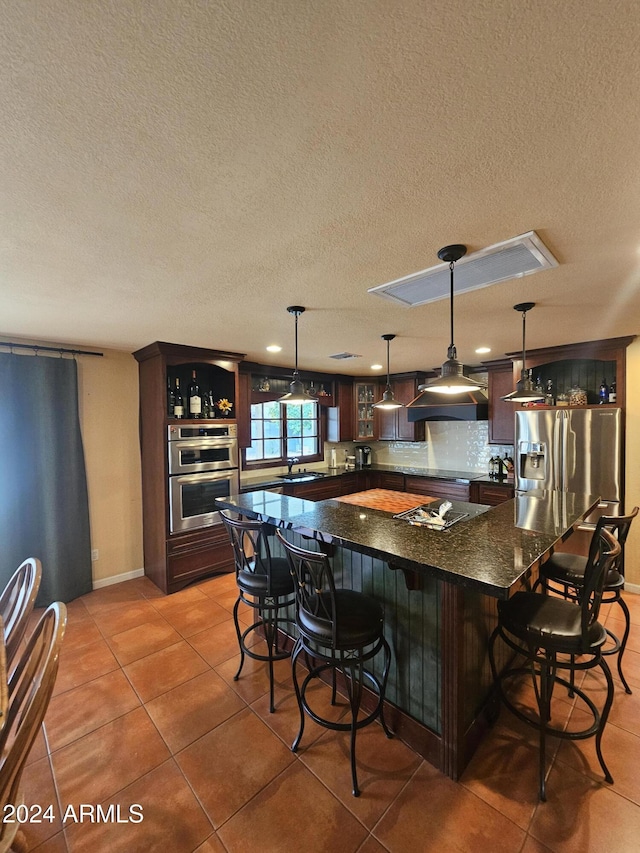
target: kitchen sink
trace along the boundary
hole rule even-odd
[[[278,478],[288,482],[301,482],[314,480],[323,478],[326,474],[318,472],[308,472],[300,472],[278,475]]]

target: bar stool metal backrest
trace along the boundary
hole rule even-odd
[[[379,718],[386,736],[393,737],[384,720],[383,707],[391,656],[389,646],[384,636],[384,615],[380,603],[370,596],[355,590],[336,587],[331,564],[324,551],[312,551],[298,547],[284,538],[280,530],[276,534],[286,552],[296,583],[296,621],[298,636],[292,655],[292,674],[300,715],[300,728],[291,750],[296,752],[304,731],[305,714],[320,725],[333,730],[350,732],[350,754],[353,796],[360,795],[356,771],[355,746],[357,730]],[[332,688],[331,703],[336,704],[338,675],[347,696],[351,713],[348,723],[322,717],[307,701],[306,692],[311,680],[330,675]],[[375,706],[371,712],[359,718],[359,713],[365,681],[375,697]],[[378,676],[365,667],[379,652],[383,653],[382,674]],[[310,670],[300,684],[298,674],[298,661],[303,652]]]
[[[245,656],[269,663],[270,711],[274,713],[274,661],[290,657],[291,651],[284,647],[280,632],[293,633],[292,621],[285,608],[293,608],[295,600],[293,578],[286,558],[272,556],[268,535],[274,530],[272,526],[256,520],[236,519],[221,511],[220,516],[227,530],[233,548],[238,598],[234,604],[233,616],[240,652],[240,665],[233,680],[238,680],[244,664]],[[256,613],[256,621],[242,632],[238,614],[241,603],[250,608]],[[247,637],[254,632],[260,632],[267,646],[266,654],[259,650],[265,646],[248,645]]]
[[[574,740],[595,736],[596,751],[607,782],[613,781],[602,756],[601,741],[613,699],[613,681],[610,670],[602,653],[607,634],[598,619],[606,578],[621,552],[620,544],[606,528],[602,527],[587,559],[579,601],[568,600],[538,592],[522,591],[498,603],[498,624],[489,641],[489,658],[494,679],[502,702],[515,716],[539,730],[539,797],[545,801],[545,747],[547,735]],[[577,695],[585,704],[592,717],[592,724],[580,731],[567,730],[551,726],[551,698],[556,683],[567,687],[570,696]],[[606,698],[601,712],[583,688],[575,687],[575,673],[597,667],[602,669],[607,685]],[[538,713],[533,715],[516,704],[503,686],[510,678],[528,676],[532,678]],[[498,636],[518,655],[501,672],[497,671],[494,648]],[[559,676],[562,671],[569,673],[569,681]]]
[[[632,692],[624,676],[622,662],[630,631],[630,613],[627,605],[622,596],[625,580],[625,545],[633,519],[638,515],[639,510],[637,506],[626,516],[601,516],[596,526],[590,545],[588,557],[557,551],[540,569],[540,581],[548,592],[553,590],[552,584],[560,587],[565,598],[580,601],[582,594],[587,563],[594,560],[601,544],[600,532],[604,529],[615,535],[621,551],[611,564],[604,580],[602,603],[617,603],[622,610],[625,621],[625,628],[621,639],[608,627],[607,634],[614,644],[606,646],[602,653],[607,655],[618,654],[617,667],[620,679],[627,694]]]
[[[4,638],[7,667],[7,671],[10,673],[17,652],[24,637],[40,586],[42,575],[42,567],[39,559],[28,557],[16,570],[0,595],[0,614],[4,631]]]

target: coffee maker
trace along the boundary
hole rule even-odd
[[[371,467],[372,461],[372,447],[365,445],[355,445],[356,464],[358,468],[362,468]]]

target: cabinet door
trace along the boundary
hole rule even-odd
[[[405,483],[405,478],[404,474],[394,472],[372,471],[370,474],[370,488],[378,488],[396,491],[404,491]]]
[[[408,411],[405,407],[417,395],[418,380],[414,377],[399,379],[393,379],[390,384],[395,399],[403,404],[403,408],[387,411],[378,409],[378,439],[383,440],[418,441],[423,441],[425,436],[425,426],[424,421],[418,422],[410,422],[408,418]]]
[[[396,436],[398,440],[405,441],[424,441],[425,435],[425,425],[424,421],[414,422],[409,422],[408,417],[408,412],[406,408],[401,408],[396,411]],[[406,406],[417,394],[417,385],[420,384],[418,380],[412,379],[395,380],[393,387],[394,394],[397,400]]]
[[[422,494],[436,498],[443,498],[451,500],[469,501],[469,484],[416,476],[407,476],[405,480],[405,487],[407,492],[411,493]]]
[[[373,406],[377,399],[378,389],[376,382],[356,382],[354,385],[355,407],[356,418],[355,421],[355,431],[354,438],[357,440],[376,440],[378,436],[377,428],[378,420],[376,416],[377,411]]]
[[[520,407],[516,404],[503,401],[501,397],[513,391],[515,386],[512,366],[489,371],[488,376],[489,409],[488,440],[489,444],[513,445],[515,438],[515,410]]]
[[[488,484],[480,483],[474,485],[477,490],[472,499],[473,502],[494,506],[514,498],[514,487],[510,485],[495,483],[497,484]]]
[[[327,410],[327,440],[331,442],[349,441],[354,439],[354,388],[353,381],[336,381],[335,399],[336,405]]]

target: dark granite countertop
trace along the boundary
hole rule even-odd
[[[497,481],[490,480],[487,473],[457,471],[453,470],[424,468],[384,464],[374,464],[368,468],[351,470],[346,470],[342,467],[334,469],[328,467],[310,468],[308,473],[322,474],[321,480],[357,473],[361,471],[386,472],[403,474],[409,476],[415,476],[461,483],[469,483],[476,480],[493,483]],[[269,475],[262,479],[247,479],[246,475],[241,485],[241,492],[271,488],[284,485],[286,481],[280,477]]]
[[[457,502],[453,508],[471,511],[472,515],[444,531],[435,531],[413,526],[382,511],[368,509],[333,500],[314,502],[261,490],[216,500],[221,507],[233,509],[254,517],[382,559],[398,567],[430,573],[446,581],[472,587],[485,594],[500,598],[508,597],[510,588],[560,541],[568,535],[574,524],[581,520],[598,503],[598,496],[551,491],[522,494],[494,508]]]

